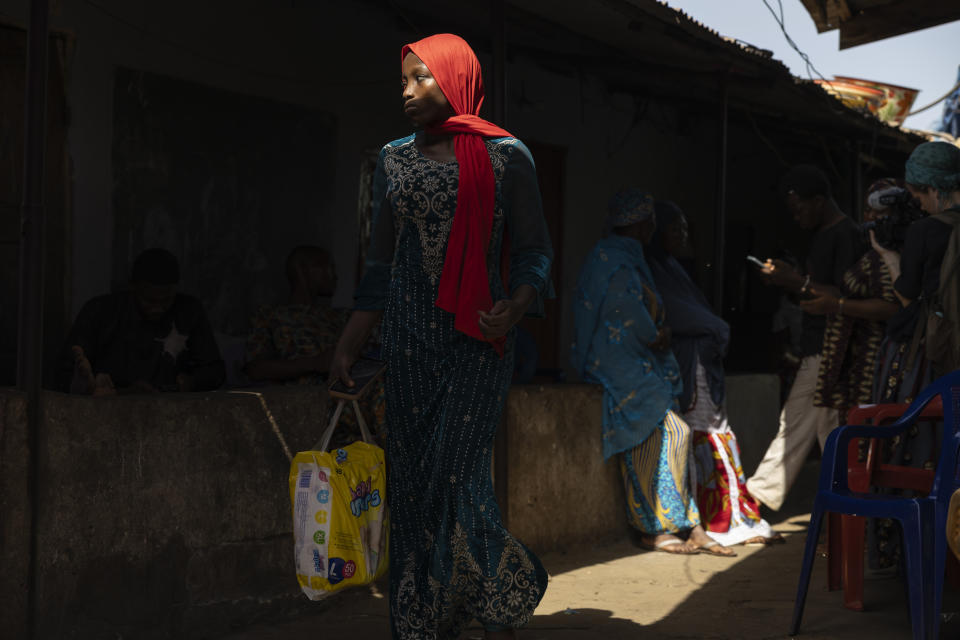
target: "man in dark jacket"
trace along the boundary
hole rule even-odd
[[[217,389],[224,382],[225,366],[200,300],[177,292],[180,276],[178,262],[172,254],[162,249],[155,248],[144,251],[134,260],[129,291],[96,297],[85,304],[75,320],[58,363],[57,382],[60,389],[67,392],[100,395],[119,393],[141,393],[163,391],[202,391]]]

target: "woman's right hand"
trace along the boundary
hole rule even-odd
[[[328,381],[328,386],[332,387],[337,381],[341,381],[348,387],[352,388],[355,384],[349,374],[353,364],[357,361],[357,356],[338,346],[330,362],[330,371]]]
[[[355,384],[350,375],[350,371],[372,330],[379,323],[382,316],[382,311],[357,310],[352,313],[336,345],[330,364],[328,383],[330,387],[338,381],[342,381],[346,386],[352,388]]]
[[[768,259],[760,272],[761,279],[766,284],[773,285],[792,290],[800,289],[804,280],[803,276],[791,265],[784,260],[776,259]]]
[[[839,313],[840,307],[839,298],[832,295],[828,292],[822,291],[818,289],[811,289],[810,292],[813,297],[800,301],[799,305],[803,311],[811,315],[833,315]]]

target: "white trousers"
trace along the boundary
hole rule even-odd
[[[821,358],[818,354],[803,358],[788,397],[780,415],[780,423],[778,432],[768,448],[757,470],[746,483],[750,494],[769,508],[777,510],[781,507],[789,490],[808,456],[816,438],[822,448],[829,433],[838,426],[839,415],[836,409],[814,406],[813,402]]]

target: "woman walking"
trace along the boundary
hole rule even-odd
[[[479,63],[466,41],[451,34],[438,34],[402,48],[403,111],[421,131],[385,145],[380,154],[374,180],[374,223],[365,273],[357,291],[355,309],[340,339],[330,375],[350,385],[349,370],[367,335],[383,317],[383,353],[387,362],[388,492],[391,511],[390,552],[391,632],[396,639],[454,639],[472,618],[483,624],[488,638],[509,638],[530,619],[546,588],[546,574],[536,557],[504,528],[493,492],[490,468],[493,438],[504,404],[513,366],[513,326],[547,294],[552,251],[542,212],[534,164],[527,148],[507,132],[477,117],[484,96]]]

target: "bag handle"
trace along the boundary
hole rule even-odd
[[[347,401],[344,399],[340,399],[335,410],[328,426],[322,435],[320,441],[314,446],[313,450],[326,452],[333,434],[338,424]],[[359,406],[358,402],[354,399],[351,403],[359,425],[363,441],[372,445],[376,445],[369,431]]]

